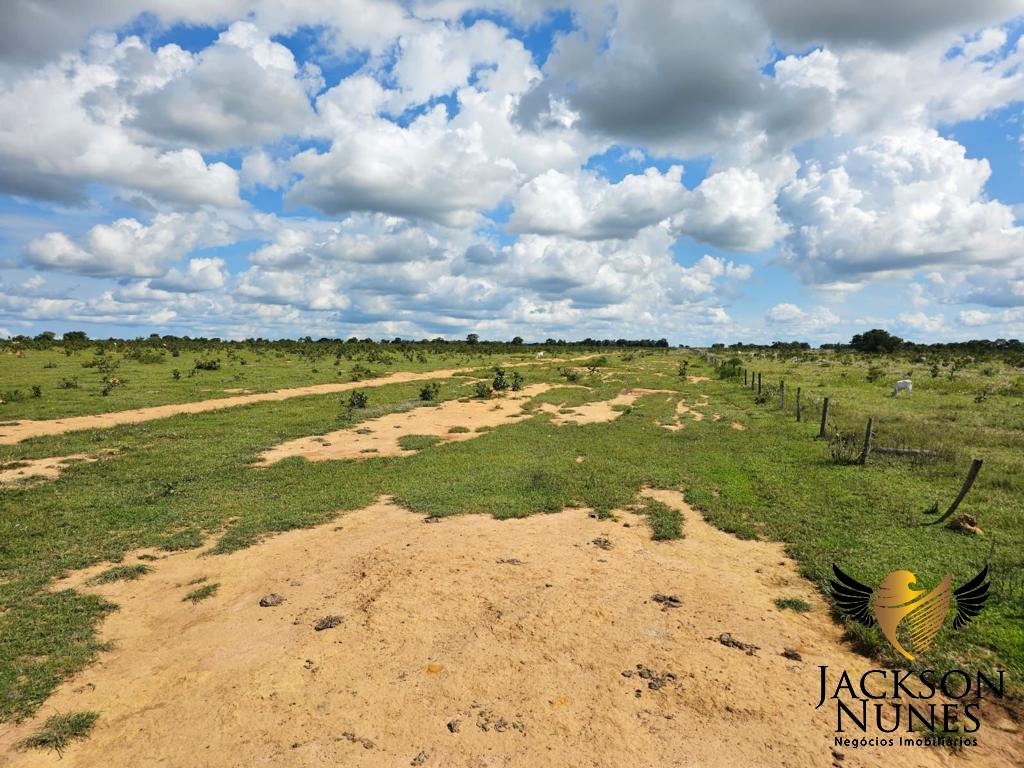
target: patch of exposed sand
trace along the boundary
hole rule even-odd
[[[711,379],[705,376],[687,376],[687,380],[692,384],[698,384],[704,382],[710,381]]]
[[[642,518],[621,512],[620,521],[592,519],[581,509],[505,521],[479,516],[454,517],[432,524],[385,501],[318,528],[292,531],[228,556],[204,557],[197,551],[176,553],[151,563],[156,570],[138,581],[84,587],[102,564],[56,585],[88,590],[121,604],[101,625],[101,639],[114,645],[98,662],[61,686],[34,718],[0,733],[0,761],[9,766],[133,766],[405,766],[425,752],[424,766],[585,766],[644,767],[832,766],[833,712],[815,709],[819,663],[844,667],[858,677],[871,663],[840,644],[840,629],[828,620],[826,606],[777,544],[738,540],[706,524],[674,491],[648,493],[684,513],[685,540],[654,543]],[[1009,767],[1024,760],[1019,736],[984,727],[977,746],[955,759],[941,750],[900,748],[897,761],[923,768],[946,765]],[[71,744],[63,754],[11,750],[50,714],[78,710],[97,710],[101,716],[89,739]],[[843,766],[892,766],[896,752],[870,748],[844,749]],[[191,580],[204,576],[221,587],[216,596],[196,604],[181,601]],[[777,610],[771,601],[780,596],[803,598],[814,607],[809,615]],[[717,641],[724,632],[761,648],[752,656]],[[315,631],[312,625],[328,614],[343,618],[335,628]],[[637,673],[640,664],[665,683],[654,690]],[[258,600],[273,592],[285,599],[279,606],[262,608]],[[651,600],[656,593],[678,597],[678,607],[670,608]],[[800,652],[802,661],[782,657],[784,647]],[[591,544],[598,536],[609,541],[607,550]]]
[[[40,482],[57,479],[63,470],[74,463],[90,463],[99,460],[100,456],[96,454],[79,453],[65,456],[15,460],[6,464],[0,464],[0,484],[20,484],[26,481]]]
[[[661,424],[662,428],[672,431],[678,431],[685,428],[684,416],[689,416],[694,422],[701,422],[704,418],[704,414],[697,410],[699,408],[706,408],[709,404],[709,400],[707,394],[701,394],[702,402],[687,405],[686,398],[681,398],[676,406],[675,423]],[[720,416],[716,414],[716,416],[713,420],[717,421]]]
[[[406,456],[417,451],[401,448],[401,438],[412,435],[430,435],[440,438],[440,442],[462,441],[479,437],[478,429],[495,427],[510,423],[510,418],[527,418],[538,412],[552,413],[552,422],[558,425],[595,423],[612,421],[623,413],[614,406],[627,407],[643,395],[672,391],[640,389],[629,390],[610,400],[569,407],[544,403],[531,410],[522,410],[523,401],[553,388],[566,389],[566,385],[537,384],[526,387],[518,393],[486,400],[446,401],[435,407],[423,407],[362,422],[356,427],[342,429],[330,433],[300,438],[283,443],[261,454],[258,465],[267,466],[293,456],[300,456],[311,461],[338,460],[360,460],[383,456]],[[450,431],[461,427],[469,431]]]
[[[0,445],[17,443],[33,437],[61,434],[86,429],[105,429],[119,425],[165,418],[185,413],[199,413],[261,402],[278,401],[302,396],[328,394],[415,381],[447,378],[479,369],[481,365],[473,368],[448,369],[423,372],[399,372],[360,382],[337,382],[276,390],[264,393],[242,394],[194,402],[163,405],[109,413],[48,420],[23,420],[6,423],[0,426]],[[535,360],[515,363],[500,363],[504,367],[517,367],[537,364]],[[585,360],[595,355],[588,355],[574,359]],[[556,362],[552,359],[545,362]]]
[[[672,390],[650,389],[637,388],[628,390],[610,400],[593,402],[566,407],[553,405],[548,403],[541,404],[538,410],[552,414],[552,423],[561,425],[568,424],[575,424],[579,425],[602,422],[609,422],[618,418],[626,407],[631,406],[638,399],[644,395],[661,393],[676,393]]]
[[[747,426],[737,421],[733,421],[730,426],[734,429],[739,431],[743,431],[747,430]]]
[[[548,384],[537,384],[526,387],[519,392],[491,399],[453,400],[444,402],[434,407],[420,407],[406,412],[394,413],[360,423],[357,427],[343,429],[322,435],[301,438],[285,442],[261,454],[259,464],[266,466],[292,456],[300,456],[311,461],[351,459],[359,460],[373,457],[411,455],[416,451],[403,449],[400,444],[401,438],[410,435],[431,435],[440,438],[442,442],[460,441],[479,437],[481,433],[474,431],[481,427],[494,427],[509,423],[511,417],[530,417],[530,413],[522,410],[523,401],[552,387]],[[466,432],[450,431],[462,427]]]

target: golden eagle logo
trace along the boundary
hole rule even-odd
[[[965,585],[953,590],[951,577],[947,575],[932,590],[914,589],[918,579],[913,572],[905,570],[894,571],[884,578],[875,590],[857,581],[833,564],[836,579],[830,582],[833,596],[841,612],[849,618],[869,627],[877,623],[882,633],[897,651],[911,661],[915,656],[903,646],[897,635],[897,628],[906,621],[904,636],[913,651],[919,653],[929,648],[948,616],[951,602],[955,600],[956,611],[953,625],[955,629],[962,629],[981,611],[988,596],[988,565]]]

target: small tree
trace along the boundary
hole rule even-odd
[[[510,389],[513,391],[520,391],[523,387],[525,379],[518,371],[513,371],[510,382]]]
[[[478,381],[474,386],[474,396],[483,399],[487,399],[491,397],[491,385],[484,381]]]
[[[360,390],[354,390],[347,400],[347,406],[350,410],[367,408],[368,403],[368,395],[364,392]]]
[[[494,367],[495,376],[491,386],[496,391],[503,391],[508,389],[509,385],[505,375],[504,369],[499,367]]]

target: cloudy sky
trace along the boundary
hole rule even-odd
[[[920,341],[1024,335],[1024,0],[646,0],[639,2],[516,0],[4,0],[0,39],[0,335],[82,329],[94,336],[164,333],[213,336],[462,336],[472,330],[487,338],[668,337],[673,343],[789,339],[829,342],[878,325]]]

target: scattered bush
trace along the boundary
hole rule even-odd
[[[31,388],[31,393],[33,398],[40,398],[42,395],[42,388],[38,385],[33,385]]]
[[[689,363],[688,360],[683,360],[678,367],[678,376],[683,379],[687,378],[688,374],[688,367]]]
[[[474,384],[474,397],[485,399],[490,398],[492,393],[491,386],[488,382],[481,381]]]
[[[14,389],[0,392],[0,402],[19,402],[25,399],[24,393],[18,389]]]
[[[457,434],[468,433],[471,431],[468,427],[462,426],[452,426],[448,431],[449,434]]]
[[[435,401],[439,394],[441,386],[439,382],[430,382],[421,388],[419,396],[422,401],[431,402]]]
[[[492,389],[496,391],[503,391],[508,389],[509,385],[505,375],[504,369],[499,367],[494,367],[495,375],[494,379],[491,385]]]
[[[517,371],[512,373],[509,386],[512,391],[520,391],[523,387],[525,380],[523,376]]]
[[[873,383],[882,378],[885,374],[885,369],[879,366],[869,366],[866,377],[868,382]]]
[[[172,378],[176,381],[181,379],[181,373],[179,369],[176,368],[172,370]]]
[[[742,372],[742,360],[738,357],[733,357],[718,367],[718,374],[719,378],[724,379],[735,378],[740,376]],[[686,375],[681,372],[680,376]]]
[[[357,409],[363,409],[367,407],[369,398],[367,394],[360,390],[355,390],[350,395],[347,402],[347,406],[350,410]]]
[[[194,366],[194,370],[211,371],[216,371],[221,368],[219,359],[214,359],[212,360],[200,360],[195,362]]]
[[[43,365],[43,369],[54,369],[58,367],[57,363],[53,361],[48,361]]]
[[[575,383],[579,382],[581,378],[581,374],[577,370],[566,368],[559,369],[559,375],[566,379],[567,382],[571,383]]]
[[[63,378],[57,386],[61,389],[78,389],[79,385],[77,377],[73,377],[71,378]]]

